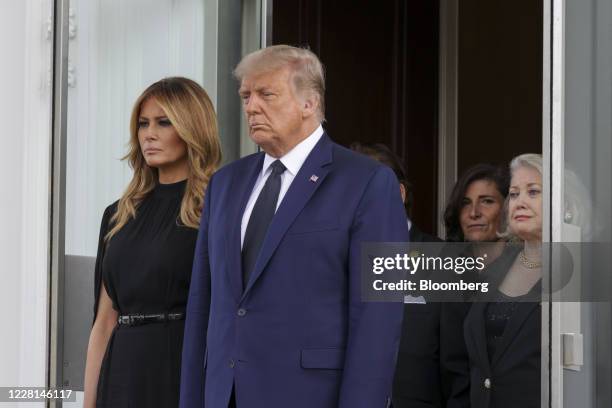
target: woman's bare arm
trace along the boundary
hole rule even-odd
[[[91,331],[88,345],[84,384],[84,408],[95,408],[97,387],[101,365],[109,339],[117,323],[118,315],[117,311],[113,309],[111,300],[106,291],[104,284],[102,282],[100,293],[98,309],[95,321]]]

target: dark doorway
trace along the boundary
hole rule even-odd
[[[459,174],[470,166],[483,161],[507,165],[512,158],[522,153],[542,153],[542,114],[543,2],[539,0],[492,1],[488,0],[459,0],[458,65],[458,98],[457,102],[458,122],[458,170]]]
[[[273,2],[273,43],[309,46],[320,58],[326,67],[327,79],[325,128],[336,142],[347,146],[353,141],[385,143],[403,159],[408,176],[414,187],[413,221],[426,232],[435,233],[438,220],[438,126],[440,2],[435,0],[389,0],[383,1],[349,0],[279,0]],[[456,0],[458,13],[456,85],[457,91],[456,163],[458,174],[475,163],[486,162],[506,165],[512,157],[525,152],[540,153],[542,148],[542,57],[543,11],[542,0]]]
[[[346,146],[355,141],[384,143],[393,149],[404,161],[408,176],[414,187],[415,203],[413,211],[414,222],[427,232],[434,232],[436,220],[437,152],[438,5],[436,1],[426,0],[413,1],[317,0],[298,0],[294,1],[274,1],[273,6],[273,43],[308,46],[319,56],[326,69],[326,130],[335,141]]]

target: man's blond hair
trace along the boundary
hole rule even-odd
[[[325,83],[325,78],[323,65],[315,54],[308,49],[295,47],[287,45],[276,45],[258,50],[247,55],[243,58],[234,70],[234,75],[240,82],[247,76],[257,75],[276,71],[283,68],[289,68],[291,72],[292,82],[297,95],[302,96],[305,94],[310,93],[315,96],[318,102],[318,114],[320,122],[324,121],[325,103],[324,105]]]

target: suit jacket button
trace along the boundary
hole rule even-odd
[[[238,308],[237,314],[240,318],[241,317],[245,316],[247,312],[246,311],[245,309],[241,308],[239,310]]]
[[[235,363],[233,359],[230,359],[229,363],[229,367],[232,368],[236,367],[235,366]]]
[[[489,378],[485,378],[484,382],[484,386],[486,389],[490,389],[491,387],[491,380]]]

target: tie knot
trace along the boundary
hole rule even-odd
[[[271,165],[272,170],[272,174],[280,175],[281,174],[286,170],[286,168],[280,160],[275,160]]]

